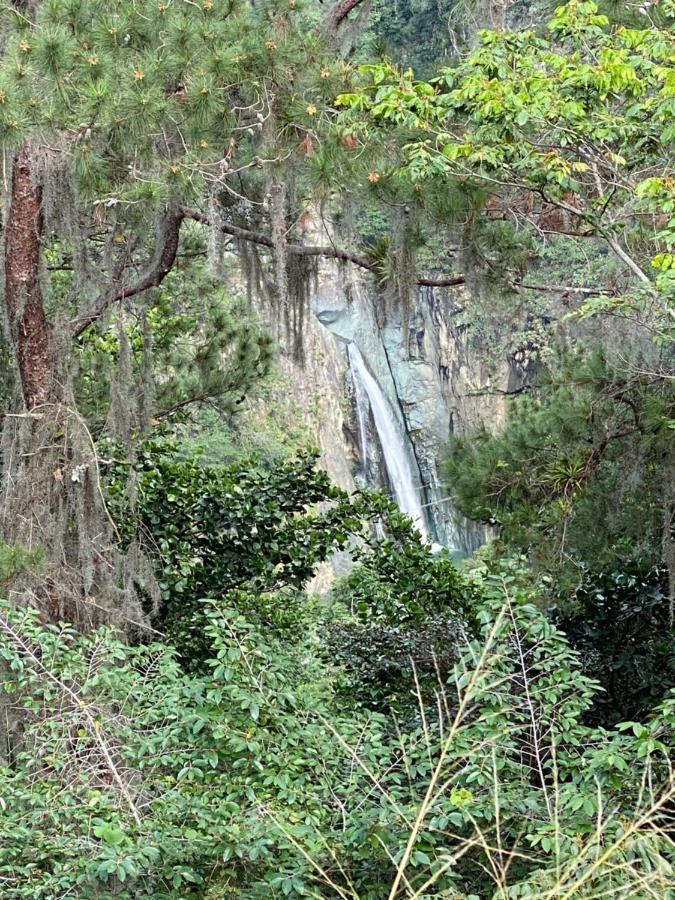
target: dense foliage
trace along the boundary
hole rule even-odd
[[[260,627],[292,633],[304,623],[302,588],[312,578],[317,565],[365,529],[362,517],[383,503],[369,503],[367,496],[352,499],[331,485],[326,473],[316,469],[316,454],[310,452],[266,465],[251,458],[228,465],[206,465],[197,457],[182,458],[175,443],[154,440],[143,448],[133,469],[134,490],[133,503],[128,502],[126,467],[111,473],[109,493],[119,504],[119,514],[127,542],[140,541],[155,563],[162,602],[158,620],[176,637],[185,662],[198,666],[208,647],[204,642],[203,600],[226,600],[248,610]]]
[[[494,307],[492,333],[509,325],[502,311],[509,303],[525,321],[518,335],[502,340],[520,377],[508,400],[505,423],[452,438],[447,471],[449,491],[464,514],[493,526],[496,539],[485,558],[493,560],[525,553],[538,589],[538,602],[568,627],[590,671],[599,677],[608,693],[593,708],[608,721],[639,713],[672,684],[673,606],[675,599],[675,531],[672,442],[673,285],[671,276],[673,139],[672,118],[673,6],[669,3],[643,5],[642,9],[574,0],[555,9],[546,27],[485,30],[467,56],[426,82],[385,62],[361,66],[361,87],[340,97],[342,129],[370,153],[381,180],[452,193],[461,184],[487,193],[465,232],[464,265],[483,264],[507,284],[507,304],[495,304],[493,286],[466,323],[489,342],[493,336],[483,324]]]
[[[595,235],[606,243],[623,263],[628,281],[616,295],[601,291],[586,303],[584,312],[609,309],[649,319],[661,341],[672,331],[672,285],[673,203],[671,177],[673,140],[671,67],[675,51],[670,23],[675,12],[667,1],[658,6],[667,21],[661,28],[613,26],[592,1],[573,0],[557,9],[546,38],[534,31],[483,31],[478,47],[456,67],[442,70],[432,82],[417,81],[411,69],[401,73],[387,63],[363,66],[367,82],[359,91],[338,98],[350,111],[343,120],[347,131],[374,146],[382,132],[398,131],[406,143],[404,160],[387,154],[388,140],[384,143],[383,175],[404,177],[413,183],[452,178],[482,184],[530,230],[551,209],[559,216],[558,228],[578,237]]]
[[[601,683],[604,691],[597,695],[587,719],[606,723],[628,718],[645,718],[675,682],[675,643],[672,636],[671,605],[669,599],[669,573],[661,567],[648,570],[625,563],[622,569],[587,575],[575,593],[573,607],[556,617],[560,625],[581,654],[585,670]]]
[[[438,680],[447,678],[458,656],[458,648],[477,632],[474,589],[460,574],[447,551],[431,556],[427,544],[403,516],[387,519],[388,538],[359,549],[354,553],[357,564],[351,573],[338,582],[331,592],[332,605],[326,614],[325,655],[343,667],[345,676],[341,688],[345,698],[371,707],[398,708],[401,717],[417,716],[417,711],[410,707],[410,695],[423,688],[427,699],[438,686]]]
[[[348,900],[675,899],[675,640],[675,401],[672,376],[675,252],[673,2],[536,4],[553,18],[543,28],[524,4],[465,0],[335,0],[326,11],[312,0],[66,0],[2,4],[0,27],[0,145],[4,158],[1,378],[0,641],[0,895],[8,900],[205,900],[315,897]],[[447,452],[447,489],[458,512],[493,529],[489,545],[459,565],[448,550],[431,546],[385,495],[335,488],[287,410],[264,408],[277,340],[299,374],[303,364],[303,326],[322,257],[369,274],[377,324],[406,333],[415,283],[462,289],[452,300],[458,323],[491,366],[506,348],[510,375],[501,422],[453,436]],[[256,399],[263,412],[244,440],[239,424]],[[387,61],[388,51],[399,62],[420,64],[425,81]],[[324,583],[330,562],[347,573]]]
[[[510,402],[506,424],[498,434],[483,433],[452,441],[448,466],[449,481],[463,511],[471,517],[498,525],[501,538],[511,547],[530,552],[536,566],[562,575],[567,567],[571,582],[586,570],[635,563],[648,567],[661,562],[664,509],[669,504],[672,437],[671,424],[675,403],[670,382],[654,374],[630,373],[599,349],[577,349]]]
[[[105,629],[83,639],[66,626],[44,628],[33,613],[3,611],[1,652],[12,673],[5,688],[27,704],[23,743],[13,766],[2,771],[3,796],[13,796],[2,820],[0,872],[6,897],[54,897],[75,891],[80,897],[117,896],[160,898],[233,896],[331,896],[379,898],[402,882],[412,891],[478,896],[545,896],[548,889],[589,897],[600,884],[615,883],[619,897],[669,896],[673,845],[661,830],[670,795],[659,791],[673,737],[673,701],[649,724],[607,732],[582,725],[580,718],[595,692],[565,640],[526,600],[509,573],[479,583],[482,639],[463,644],[447,684],[439,684],[439,706],[421,707],[419,720],[398,731],[386,717],[356,712],[340,713],[334,705],[331,670],[319,662],[309,633],[297,643],[266,636],[233,609],[206,611],[212,660],[202,675],[185,675],[166,645],[130,648]]]

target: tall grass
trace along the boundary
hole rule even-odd
[[[390,876],[376,887],[358,881],[358,850],[343,845],[339,835],[321,836],[322,853],[310,852],[294,837],[292,842],[312,868],[311,896],[364,900],[418,900],[438,896],[454,900],[610,898],[633,900],[675,899],[675,779],[668,751],[668,733],[672,739],[675,700],[648,723],[613,731],[585,727],[581,717],[597,687],[582,674],[578,659],[565,640],[534,608],[520,605],[503,582],[501,607],[489,619],[481,647],[468,646],[450,684],[439,683],[432,700],[416,675],[417,728],[400,740],[400,751],[385,772],[376,771],[360,747],[351,747],[333,730],[351,760],[370,786],[368,804],[379,803],[390,827],[377,834],[381,862],[389,862]],[[363,803],[342,815],[358,819]],[[407,785],[391,774],[408,772]],[[409,775],[420,771],[428,763],[425,779]]]

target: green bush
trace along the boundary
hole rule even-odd
[[[635,566],[627,566],[622,570],[587,576],[575,594],[573,609],[552,615],[581,656],[585,670],[602,685],[603,690],[597,694],[586,719],[606,725],[628,719],[642,720],[675,684],[675,650],[668,593],[668,572],[661,567],[645,571]]]
[[[415,677],[426,694],[447,678],[464,645],[476,632],[475,610],[476,594],[474,587],[461,575],[446,550],[434,556],[406,517],[396,516],[389,523],[389,538],[365,547],[357,554],[358,564],[350,574],[338,582],[332,592],[332,607],[324,637],[326,658],[338,662],[344,669],[344,695],[374,709],[386,709],[392,705],[400,711],[410,707],[411,692],[415,692]]]
[[[227,599],[226,604],[241,603],[249,616],[266,628],[301,630],[305,600],[300,589],[313,575],[317,565],[363,530],[363,515],[368,512],[368,497],[350,499],[346,493],[331,486],[327,474],[316,468],[317,455],[309,451],[289,459],[267,464],[253,458],[221,466],[203,465],[197,456],[182,458],[176,445],[161,440],[147,444],[134,468],[134,506],[127,502],[128,471],[120,468],[109,479],[109,490],[114,499],[114,510],[127,541],[139,539],[155,563],[163,600],[160,621],[178,647],[185,664],[200,664],[209,648],[204,640],[203,599]],[[276,593],[283,590],[283,599]]]
[[[355,741],[359,724],[331,713],[332,727],[323,720],[330,692],[306,642],[297,651],[266,636],[233,610],[206,609],[205,620],[213,658],[202,676],[185,674],[171,648],[160,644],[131,648],[106,628],[84,638],[67,625],[43,626],[33,611],[15,612],[5,605],[0,612],[0,656],[9,668],[2,691],[13,705],[24,705],[24,739],[0,774],[3,815],[0,824],[0,878],[3,899],[126,896],[141,900],[202,898],[215,873],[239,896],[263,898],[303,893],[305,865],[282,833],[300,823],[321,829],[329,822],[330,784],[340,781],[349,765],[335,733]]]
[[[33,611],[0,610],[0,656],[6,664],[4,698],[24,711],[23,739],[0,774],[0,878],[7,900],[60,897],[189,900],[230,895],[250,898],[336,897],[377,900],[406,890],[409,897],[585,897],[673,898],[675,847],[669,833],[674,792],[669,757],[675,744],[675,698],[665,701],[645,725],[630,723],[609,731],[582,722],[596,690],[565,638],[519,590],[520,573],[512,567],[496,573],[474,572],[480,635],[465,646],[444,688],[420,703],[418,721],[403,728],[388,716],[344,710],[332,687],[333,671],[317,658],[314,634],[293,643],[267,634],[234,610],[206,610],[213,659],[200,675],[186,673],[166,645],[128,647],[106,628],[83,638],[67,626],[44,626]]]
[[[665,481],[671,463],[673,390],[671,382],[640,375],[629,376],[599,348],[589,352],[580,347],[561,358],[553,371],[543,374],[531,390],[511,399],[504,428],[494,435],[485,430],[470,436],[452,439],[447,470],[448,486],[462,512],[470,518],[496,525],[504,554],[527,553],[534,570],[553,575],[557,601],[572,594],[585,573],[636,566],[646,569],[663,563],[663,524],[669,496]]]

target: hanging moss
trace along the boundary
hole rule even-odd
[[[123,310],[121,306],[116,309],[116,330],[118,346],[117,364],[113,373],[110,388],[110,409],[108,418],[107,429],[113,439],[122,443],[128,453],[131,449],[133,436],[137,425],[136,404],[133,395],[134,378],[132,350],[125,325]]]
[[[309,310],[312,294],[318,290],[318,257],[301,256],[296,254],[288,257],[287,280],[292,311],[291,334],[294,360],[304,366],[304,330],[305,320]]]
[[[287,234],[289,229],[287,211],[287,190],[278,180],[270,179],[269,208],[274,245],[271,255],[268,247],[240,239],[237,243],[237,252],[249,306],[255,308],[262,300],[268,309],[271,328],[282,345],[289,348],[295,360],[303,365],[304,360],[304,329],[312,294],[318,287],[318,257],[288,252]],[[260,222],[253,227],[260,227]]]
[[[287,235],[286,202],[287,198],[285,185],[274,175],[270,178],[269,189],[269,203],[272,239],[273,243],[274,281],[274,291],[277,308],[281,313],[280,319],[285,323],[287,334],[290,327],[289,293],[288,286]]]
[[[85,631],[102,623],[115,623],[128,632],[145,630],[160,594],[136,548],[121,549],[101,485],[101,464],[98,447],[88,425],[78,410],[73,384],[75,374],[70,319],[72,313],[89,305],[94,294],[92,272],[100,268],[101,242],[92,247],[85,234],[86,221],[67,171],[47,153],[39,158],[35,176],[43,184],[45,235],[44,244],[69,263],[67,272],[49,273],[44,265],[40,273],[42,298],[50,314],[50,338],[53,387],[48,401],[27,412],[21,397],[12,394],[4,397],[6,412],[2,425],[2,488],[0,540],[12,549],[41,554],[41,567],[26,567],[9,580],[7,588],[14,603],[37,605],[46,619],[67,619]],[[132,351],[124,327],[124,310],[119,307],[117,336],[119,352],[111,385],[109,432],[131,452],[135,436],[150,406],[133,375]],[[107,371],[92,372],[92,381],[107,383]],[[50,238],[55,229],[59,234],[58,244]],[[94,266],[92,253],[98,257]]]
[[[220,229],[212,227],[207,230],[207,258],[209,266],[209,272],[213,278],[222,281],[225,279],[224,257],[226,250],[226,240],[224,235]],[[215,197],[211,196],[207,206],[207,214],[211,222],[217,222],[219,217],[219,209]]]
[[[73,397],[66,392],[63,401],[41,407],[39,412],[8,414],[2,436],[4,464],[1,540],[10,547],[21,548],[30,553],[42,551],[41,569],[20,572],[10,583],[10,599],[23,604],[35,604],[48,619],[67,619],[81,629],[88,630],[103,622],[115,622],[128,631],[142,631],[148,623],[139,591],[141,587],[146,608],[160,600],[154,583],[145,577],[136,549],[132,553],[120,551],[114,526],[107,509],[101,485],[100,459],[90,432],[74,407]]]

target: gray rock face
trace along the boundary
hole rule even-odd
[[[503,397],[485,392],[491,388],[507,389],[509,374],[507,365],[492,367],[490,376],[479,347],[469,341],[466,327],[455,321],[466,299],[461,288],[420,288],[413,299],[408,322],[404,325],[400,315],[389,313],[384,322],[375,281],[340,263],[327,263],[321,268],[305,329],[305,366],[282,354],[282,369],[304,415],[309,436],[322,450],[322,461],[336,483],[350,489],[359,479],[393,494],[373,415],[357,416],[355,383],[349,365],[347,345],[355,342],[368,368],[388,400],[396,424],[406,435],[408,460],[418,486],[430,540],[468,554],[486,538],[485,529],[461,519],[452,508],[443,476],[443,460],[449,435],[466,433],[482,423],[494,429],[504,416]],[[367,458],[363,458],[364,428],[366,432]],[[495,384],[494,369],[500,373]]]

